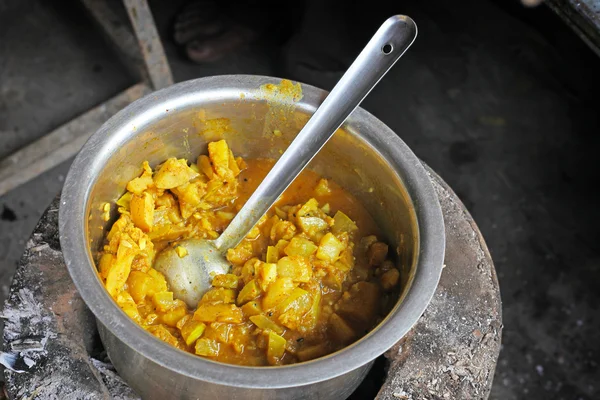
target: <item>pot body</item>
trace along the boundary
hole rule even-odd
[[[247,158],[267,157],[278,158],[324,98],[326,92],[307,85],[293,87],[278,84],[279,79],[253,76],[221,76],[188,81],[154,93],[130,105],[108,121],[86,144],[71,167],[62,195],[60,213],[61,244],[70,273],[85,302],[97,318],[100,335],[110,357],[120,375],[146,399],[176,398],[189,399],[343,399],[350,395],[360,383],[372,365],[372,361],[404,336],[424,311],[436,288],[442,268],[445,242],[442,214],[437,199],[425,170],[409,148],[386,126],[364,110],[358,108],[311,163],[309,168],[341,185],[365,205],[385,234],[384,239],[395,251],[402,278],[402,290],[397,304],[386,318],[371,332],[355,343],[331,355],[307,362],[283,367],[244,367],[217,363],[178,350],[157,339],[131,321],[108,295],[97,275],[94,261],[103,243],[104,236],[117,215],[116,210],[111,210],[112,220],[104,221],[104,203],[112,203],[122,195],[128,181],[140,174],[142,162],[147,160],[153,166],[173,156],[194,161],[199,154],[206,154],[207,142],[225,138],[235,155]]]
[[[101,339],[113,364],[123,379],[144,399],[180,399],[184,400],[225,399],[254,400],[286,400],[290,399],[299,400],[328,399],[338,400],[347,398],[361,383],[371,368],[373,361],[368,362],[364,365],[334,378],[302,386],[289,386],[278,388],[246,388],[233,385],[227,385],[208,382],[200,378],[184,376],[174,371],[148,359],[134,350],[110,332],[102,323],[97,323]]]

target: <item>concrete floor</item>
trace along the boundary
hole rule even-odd
[[[271,35],[246,49],[211,65],[197,66],[184,60],[169,38],[169,26],[180,2],[151,2],[177,82],[207,75],[231,73],[263,74],[289,77],[331,89],[343,67],[384,17],[400,11],[416,19],[420,32],[416,44],[365,101],[364,106],[392,128],[427,163],[454,188],[479,224],[494,258],[501,285],[504,308],[504,340],[491,399],[600,399],[600,319],[598,315],[600,270],[598,193],[599,171],[597,161],[599,114],[600,60],[545,7],[529,11],[507,6],[506,1],[476,0],[430,5],[426,8],[416,0],[406,0],[389,10],[373,1],[354,10],[346,8],[345,24],[331,22],[335,7],[315,11],[292,40],[282,46]],[[130,85],[133,81],[112,54],[76,2],[54,2],[6,0],[0,3],[0,158]],[[64,164],[0,198],[0,301],[6,296],[13,272],[29,234],[51,199],[59,192],[69,165]],[[324,54],[339,61],[331,72],[320,72],[317,67]]]

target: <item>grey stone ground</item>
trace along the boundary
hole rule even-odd
[[[323,54],[347,60],[383,17],[398,11],[412,16],[419,24],[420,35],[415,45],[363,104],[399,134],[416,152],[453,187],[472,213],[486,239],[496,265],[503,296],[505,326],[502,351],[491,399],[595,399],[599,391],[600,329],[598,284],[600,276],[598,242],[598,148],[600,61],[546,8],[516,14],[493,1],[425,2],[410,0],[396,3],[393,10],[366,1],[348,24],[328,24],[326,9],[303,30],[304,35],[286,46],[283,60],[271,37],[210,66],[197,66],[184,61],[170,42],[165,43],[176,80],[226,73],[266,74],[296,78],[328,89],[340,74],[316,72],[309,65],[298,66],[297,60],[317,59]],[[0,158],[123,89],[132,82],[74,1],[60,2],[0,0]],[[58,190],[69,165],[64,164],[0,199],[0,298],[6,295],[11,276],[33,227]],[[152,2],[161,31],[166,34],[177,2]]]

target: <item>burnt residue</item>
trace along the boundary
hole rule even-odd
[[[17,216],[15,212],[9,207],[5,205],[3,205],[3,209],[0,218],[3,222],[4,221],[12,222],[17,220]]]

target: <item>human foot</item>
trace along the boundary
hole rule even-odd
[[[174,41],[183,47],[188,58],[197,63],[214,62],[252,42],[259,36],[258,30],[236,20],[233,14],[245,14],[243,10],[249,5],[247,1],[234,1],[226,7],[215,0],[194,0],[187,3],[177,16],[174,26]]]

